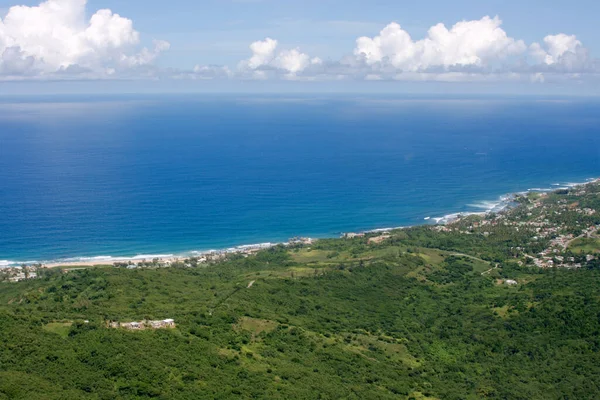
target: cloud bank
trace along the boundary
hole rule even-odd
[[[230,77],[250,79],[341,80],[346,79],[367,80],[445,81],[449,82],[472,81],[477,82],[524,81],[540,83],[548,81],[580,80],[585,76],[597,76],[600,72],[600,63],[589,55],[588,51],[575,35],[558,34],[546,36],[541,43],[527,44],[522,40],[511,37],[502,27],[501,18],[486,16],[478,20],[461,21],[450,27],[440,23],[430,28],[425,38],[416,40],[396,22],[386,25],[375,37],[364,36],[357,38],[352,52],[340,60],[312,57],[296,48],[280,50],[277,40],[269,38],[250,44],[251,57],[238,63],[238,69],[231,73]]]
[[[395,21],[389,24],[376,34],[349,40],[347,55],[340,59],[332,59],[325,54],[310,55],[297,48],[286,48],[270,37],[250,43],[248,58],[238,62],[236,66],[221,66],[201,63],[188,70],[158,68],[155,64],[157,57],[171,47],[167,41],[154,40],[152,46],[143,47],[140,33],[133,28],[133,21],[107,9],[97,10],[87,19],[87,0],[47,0],[36,6],[13,6],[0,19],[0,80],[53,79],[113,79],[124,78],[181,79],[224,79],[357,80],[466,81],[527,81],[540,83],[555,80],[582,80],[600,75],[600,62],[592,57],[577,36],[563,33],[545,36],[540,42],[528,43],[512,37],[502,27],[501,18],[485,16],[479,20],[461,21],[448,27],[441,23],[431,27],[424,38],[415,39]]]
[[[0,19],[0,75],[15,77],[36,77],[66,75],[86,75],[95,77],[110,76],[136,69],[140,70],[150,65],[161,52],[168,50],[170,44],[164,41],[156,41],[151,49],[145,48],[139,49],[140,35],[133,27],[133,22],[107,9],[97,11],[87,20],[85,16],[87,0],[48,0],[34,7],[16,6],[10,8],[4,18]]]

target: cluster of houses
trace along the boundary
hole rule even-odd
[[[123,323],[119,322],[109,322],[108,325],[109,328],[119,329],[134,330],[159,329],[171,329],[176,327],[175,321],[172,319],[167,319],[163,320],[146,320],[138,322],[127,322]]]
[[[361,238],[366,236],[366,234],[364,233],[354,233],[350,232],[352,233],[346,233],[342,234],[342,238],[349,239]]]
[[[38,272],[40,267],[38,265],[24,266],[7,267],[0,269],[1,279],[0,280],[5,280],[9,282],[19,282],[25,280],[38,278],[39,272]]]
[[[295,237],[290,239],[289,239],[286,245],[290,246],[297,245],[312,245],[315,241],[316,240],[308,237]]]
[[[283,243],[265,243],[239,246],[222,250],[214,250],[203,252],[192,253],[192,256],[188,257],[157,258],[150,260],[146,260],[119,262],[114,263],[114,267],[124,267],[128,269],[149,268],[165,268],[177,265],[185,267],[194,267],[200,264],[206,264],[217,263],[223,261],[230,255],[240,255],[244,257],[255,255],[260,251],[272,248],[281,245],[285,246],[310,245],[314,243],[315,239],[304,237],[294,237]]]
[[[369,245],[370,244],[380,244],[389,239],[392,237],[388,231],[379,231],[381,234],[377,236],[370,237],[368,240]],[[340,237],[347,239],[363,238],[366,237],[367,233],[363,232],[359,233],[345,233]]]
[[[383,234],[381,235],[369,238],[368,243],[371,244],[380,244],[389,239],[392,237],[390,234]]]
[[[581,263],[576,263],[575,257],[566,257],[561,255],[568,247],[571,242],[576,239],[571,233],[567,235],[561,235],[551,240],[549,247],[537,254],[537,257],[526,255],[526,257],[531,258],[536,266],[543,268],[559,267],[574,268],[580,268],[582,267]],[[598,227],[592,226],[583,231],[583,234],[577,238],[589,237],[597,232]],[[590,254],[586,255],[586,262],[594,260],[595,256]]]
[[[199,252],[188,257],[177,257],[173,256],[149,259],[124,259],[113,263],[114,267],[131,269],[146,268],[166,268],[176,266],[191,267],[195,267],[201,264],[208,264],[221,262],[231,255],[240,255],[246,257],[252,256],[261,251],[281,245],[286,246],[310,245],[314,243],[314,239],[305,237],[294,237],[283,243],[266,243],[251,245],[240,246],[222,250],[216,250],[205,252]],[[37,278],[39,270],[45,266],[40,264],[16,266],[5,266],[0,263],[0,281],[18,282],[24,280]],[[63,269],[63,272],[68,272],[84,268],[77,268]],[[66,264],[77,265],[73,261]]]
[[[526,220],[512,217],[510,213],[500,214],[465,224],[465,218],[459,218],[446,225],[439,225],[431,228],[439,232],[454,232],[466,234],[479,234],[488,236],[494,232],[494,228],[501,227],[513,227],[517,233],[521,229],[534,233],[532,240],[550,239],[547,248],[534,256],[526,254],[521,247],[514,248],[516,257],[522,256],[531,259],[536,266],[543,268],[555,267],[580,268],[582,264],[575,261],[575,257],[567,256],[563,254],[575,239],[587,237],[594,237],[598,232],[600,225],[593,225],[585,226],[584,218],[580,221],[574,221],[575,226],[581,227],[581,235],[577,237],[570,233],[566,233],[569,228],[568,224],[551,222],[551,216],[559,216],[569,212],[569,215],[578,214],[585,218],[597,214],[596,210],[586,207],[580,207],[578,202],[571,203],[563,199],[552,205],[547,205],[543,201],[547,194],[541,194],[539,199],[527,206],[528,211]],[[583,186],[574,193],[580,195],[586,194],[586,190]],[[596,258],[592,255],[587,255],[586,258],[588,262]]]
[[[595,210],[588,208],[581,208],[574,204],[570,204],[565,200],[559,200],[557,208],[551,209],[539,202],[537,202],[529,209],[540,208],[542,212],[535,221],[521,222],[517,223],[521,226],[524,225],[532,228],[536,233],[532,240],[538,240],[542,238],[552,238],[549,243],[547,248],[542,251],[535,256],[525,255],[525,257],[532,259],[535,265],[541,268],[563,267],[568,268],[581,268],[581,263],[576,262],[575,257],[567,257],[561,254],[565,252],[573,241],[578,238],[591,237],[597,233],[599,226],[591,225],[584,228],[580,236],[576,237],[572,234],[562,234],[566,227],[565,224],[552,224],[547,217],[547,212],[551,212],[558,216],[565,212],[574,212],[586,216],[591,216],[597,213]],[[592,255],[587,255],[585,260],[590,261],[596,258]],[[581,189],[581,194],[586,193]],[[533,215],[530,212],[528,216]]]

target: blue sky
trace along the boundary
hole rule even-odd
[[[351,52],[356,38],[365,35],[374,35],[387,24],[396,21],[416,38],[424,37],[430,27],[440,22],[451,25],[461,20],[475,20],[487,15],[501,17],[504,29],[513,36],[529,42],[540,41],[545,35],[561,32],[576,35],[595,54],[600,52],[600,29],[597,24],[600,13],[600,1],[586,0],[565,1],[561,0],[457,0],[453,1],[433,0],[424,1],[378,0],[192,0],[170,0],[167,7],[164,1],[152,0],[141,1],[89,0],[88,9],[108,8],[134,20],[136,28],[146,36],[168,40],[172,45],[169,55],[163,56],[162,64],[190,67],[198,62],[222,64],[234,62],[249,55],[248,45],[252,41],[272,37],[291,47],[297,47],[325,58],[329,55],[335,59]],[[6,7],[11,1],[1,0],[2,7]],[[21,2],[33,5],[36,1]]]
[[[40,7],[41,0],[0,0],[0,14],[6,27],[0,26],[0,54],[4,51],[4,61],[0,60],[0,88],[39,87],[73,86],[72,82],[105,80],[218,80],[209,87],[234,87],[238,81],[261,81],[263,87],[290,86],[281,81],[319,81],[326,87],[337,86],[333,82],[341,80],[358,88],[371,86],[364,81],[401,81],[416,87],[416,82],[449,82],[460,88],[461,83],[485,87],[509,84],[519,88],[520,82],[528,82],[532,91],[546,92],[539,84],[553,85],[555,92],[594,92],[598,85],[600,45],[597,19],[600,14],[600,2],[587,0],[562,1],[468,0],[445,1],[337,0],[172,0],[168,2],[153,0],[89,0],[86,5],[84,0],[50,0]],[[461,21],[467,21],[470,34],[440,50],[440,44],[454,37],[452,27]],[[442,22],[450,33],[431,45],[423,41],[431,27]],[[109,9],[121,18],[104,15],[98,29],[86,30],[90,18],[101,9]],[[83,13],[80,17],[45,17],[55,8]],[[23,33],[38,18],[40,45]],[[24,4],[27,17],[19,21],[22,13],[13,12],[13,18],[5,18],[10,7]],[[495,44],[488,46],[469,43],[488,33]],[[399,23],[385,35],[378,33],[392,22]],[[64,32],[48,44],[45,38],[57,31]],[[500,18],[502,22],[482,21],[485,16]],[[396,38],[410,34],[410,44]],[[369,38],[361,45],[356,44],[359,37]],[[79,42],[73,44],[70,38],[77,35]],[[121,35],[115,39],[107,31]],[[261,87],[257,82],[245,86]],[[404,54],[406,48],[410,50],[410,57]],[[254,51],[248,47],[256,42]],[[388,39],[396,41],[386,46]],[[170,86],[187,86],[179,83]]]

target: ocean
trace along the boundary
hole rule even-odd
[[[205,95],[2,97],[0,105],[0,265],[30,261],[85,259],[89,257],[182,254],[247,244],[284,241],[293,236],[336,237],[345,232],[422,224],[451,213],[492,209],[506,193],[556,187],[600,176],[600,99],[590,98],[383,96],[371,95]]]

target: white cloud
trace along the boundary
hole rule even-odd
[[[573,35],[557,34],[559,35],[549,35],[544,38],[544,42],[547,47],[547,54],[544,60],[546,64],[555,64],[568,53],[577,54],[578,50],[583,47],[581,42]]]
[[[264,41],[258,41],[254,42],[249,46],[253,54],[251,58],[247,61],[247,66],[251,69],[256,69],[264,65],[268,65],[274,58],[275,51],[278,45],[277,41],[267,37]]]
[[[438,24],[430,28],[425,39],[414,41],[409,34],[396,23],[391,23],[382,30],[378,36],[372,38],[366,37],[361,37],[357,40],[354,54],[365,61],[368,66],[377,64],[390,65],[399,70],[410,72],[425,71],[431,68],[447,68],[457,66],[486,66],[502,60],[509,56],[523,53],[527,48],[522,41],[510,38],[500,26],[502,22],[498,17],[492,18],[486,16],[480,20],[459,22],[449,29],[442,24]]]
[[[273,65],[281,69],[288,71],[293,74],[303,71],[306,67],[310,65],[310,57],[306,54],[301,52],[297,49],[293,49],[291,50],[285,50],[279,53],[273,62]]]
[[[530,47],[530,53],[532,57],[538,64],[546,66],[546,70],[578,73],[581,72],[599,72],[600,68],[597,61],[591,58],[588,51],[578,39],[575,35],[568,35],[560,34],[546,36],[543,41],[543,46],[538,43],[533,43]]]
[[[527,46],[523,41],[512,37],[503,29],[500,18],[486,16],[478,20],[461,21],[448,28],[441,23],[431,27],[424,38],[415,39],[397,23],[390,23],[374,36],[360,36],[353,45],[349,39],[347,56],[333,60],[325,53],[322,58],[311,56],[297,48],[281,48],[277,40],[268,38],[250,43],[250,57],[238,63],[236,69],[226,66],[198,65],[191,70],[161,69],[154,66],[155,59],[171,45],[158,39],[150,47],[142,47],[139,32],[134,29],[133,21],[107,9],[99,10],[88,14],[86,10],[87,0],[47,0],[36,6],[16,6],[4,11],[5,16],[0,19],[0,80],[12,79],[117,78],[234,79],[361,80],[473,81],[478,82],[496,81],[551,82],[568,80],[581,82],[591,76],[600,76],[600,62],[590,56],[589,52],[575,35],[559,34],[546,36],[542,41]],[[357,25],[352,29],[371,29],[370,25]]]
[[[191,74],[186,74],[181,77],[188,77],[192,79],[199,80],[206,80],[222,78],[229,78],[233,76],[231,70],[226,66],[202,65],[196,65],[193,70]]]
[[[311,60],[309,56],[296,49],[277,51],[277,40],[270,39],[252,44],[253,56],[240,64],[240,70],[252,72],[251,76],[257,79],[277,78],[311,80],[386,80],[460,82],[487,82],[514,81],[543,83],[548,82],[580,81],[587,77],[595,80],[600,71],[600,63],[589,56],[589,52],[575,36],[560,34],[547,36],[543,41],[543,46],[535,43],[528,47],[523,40],[513,38],[502,29],[502,21],[497,17],[486,16],[478,20],[459,22],[449,28],[440,23],[430,28],[425,38],[416,40],[397,23],[389,23],[374,37],[358,37],[352,54],[335,61]]]
[[[240,73],[244,75],[248,73],[255,79],[265,79],[269,77],[269,72],[277,73],[282,72],[286,78],[294,78],[297,74],[302,72],[312,65],[318,65],[322,64],[322,60],[317,57],[312,58],[307,54],[303,53],[298,49],[288,49],[277,51],[278,41],[267,37],[265,40],[253,42],[250,46],[253,55],[247,60],[242,61],[239,65]]]
[[[161,53],[170,49],[170,43],[163,40],[155,40],[153,44],[154,44],[153,49],[143,48],[140,52],[130,55],[123,53],[120,55],[119,60],[120,65],[128,67],[134,67],[148,65],[153,63],[154,61]]]
[[[140,35],[133,27],[133,22],[107,9],[99,10],[86,20],[86,0],[48,0],[34,7],[22,6],[12,6],[0,21],[0,74],[9,75],[20,75],[24,74],[47,75],[69,71],[90,72],[97,76],[109,75],[122,70],[151,64],[158,54],[168,49],[169,43],[162,41],[156,41],[152,50],[145,48],[138,50]]]

